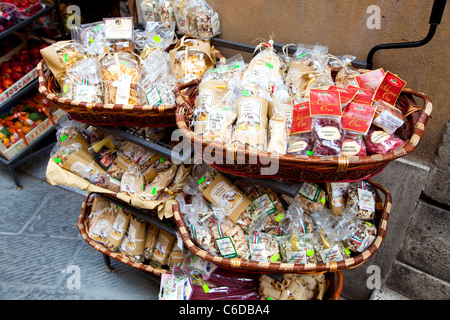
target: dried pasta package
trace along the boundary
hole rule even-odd
[[[116,216],[114,210],[111,208],[106,208],[99,212],[96,216],[88,231],[88,234],[90,238],[102,244],[106,242],[114,223]]]
[[[81,26],[80,40],[83,47],[86,53],[92,56],[99,56],[105,52],[105,47],[107,46],[106,42],[105,31],[105,24],[102,22],[97,22]]]
[[[283,225],[289,223],[285,230],[287,234],[293,233],[306,235],[315,233],[315,225],[313,220],[310,215],[305,213],[302,208],[302,206],[298,203],[292,203],[288,208],[286,214],[286,221],[283,221]]]
[[[228,218],[225,218],[218,221],[217,223],[212,229],[216,245],[221,256],[227,258],[234,258],[238,257],[244,259],[250,259],[250,253],[246,237],[244,232],[240,226],[236,224]]]
[[[175,17],[178,30],[181,34],[206,40],[210,40],[211,38],[220,34],[221,30],[219,17],[217,12],[214,12],[205,0],[174,0]]]
[[[325,294],[328,285],[324,274],[314,274],[310,275],[304,274],[284,274],[282,281],[277,281],[266,275],[260,276],[259,283],[259,293],[262,300],[272,299],[273,300],[322,300]]]
[[[351,255],[351,251],[345,247],[342,241],[331,241],[321,228],[319,238],[315,245],[315,249],[317,256],[318,263],[326,263],[335,262],[347,259],[349,259]]]
[[[236,222],[239,217],[252,202],[225,176],[221,173],[218,173],[214,170],[207,170],[210,175],[209,179],[205,176],[200,185],[203,197],[212,204],[212,205],[223,209],[233,222]],[[206,189],[201,185],[205,183]]]
[[[152,201],[157,200],[159,196],[163,193],[164,189],[169,186],[173,179],[177,171],[177,165],[171,164],[169,168],[163,171],[159,171],[154,179],[150,183],[145,186],[145,190],[139,195],[139,199]]]
[[[137,90],[137,85],[139,77],[139,73],[140,67],[138,58],[133,52],[118,52],[118,53],[106,55],[101,61],[102,69],[102,76],[104,87],[105,103],[110,104],[139,105],[140,101]]]
[[[317,240],[314,234],[300,234],[294,233],[292,234],[286,235],[278,237],[279,244],[282,261],[286,263],[304,264],[309,263],[317,263],[317,259],[315,249],[315,243]]]
[[[332,183],[326,182],[325,184],[328,195],[328,201],[331,213],[337,215],[341,215],[346,205],[349,183],[345,182],[340,182]]]
[[[374,241],[376,237],[377,233],[377,228],[371,223],[367,221],[357,220],[355,228],[351,234],[350,237],[343,241],[344,246],[351,251],[360,253],[366,250]]]
[[[131,218],[131,214],[124,211],[121,207],[117,211],[116,216],[108,237],[104,246],[109,249],[113,252],[118,252],[121,244],[123,240],[128,229],[129,223]]]
[[[208,118],[208,116],[211,110],[227,91],[228,90],[226,81],[216,79],[212,79],[207,81],[202,80],[198,87],[198,95],[195,100],[194,105],[194,114],[195,118],[194,125],[194,132],[199,134],[203,134]]]
[[[179,83],[185,83],[194,80],[201,80],[206,71],[214,67],[216,60],[215,61],[214,49],[208,41],[204,41],[200,39],[195,39],[183,37],[176,43],[174,48],[169,51],[171,72],[172,74]]]
[[[232,138],[232,143],[241,146],[248,148],[252,148],[263,151],[267,150],[267,129],[268,121],[267,116],[269,101],[259,96],[245,95],[238,98],[236,102],[236,111],[237,117],[235,129]]]
[[[359,219],[366,220],[373,220],[375,216],[375,203],[376,195],[374,190],[372,186],[364,181],[359,182],[361,183],[355,184],[351,184],[348,188],[348,196],[345,211],[351,216]]]
[[[321,212],[325,208],[326,200],[327,200],[325,191],[318,185],[313,183],[304,182],[300,188],[299,192],[294,198],[284,195],[283,194],[283,198],[291,205],[296,203],[300,205],[305,214],[312,214],[317,212]]]
[[[163,105],[169,106],[175,104],[175,97],[173,91],[176,86],[176,79],[170,74],[169,59],[169,53],[159,50],[154,50],[142,63],[138,83],[138,90],[140,101],[145,104],[158,106]]]
[[[134,45],[133,47],[134,39],[133,35],[134,33],[134,23],[132,17],[119,17],[115,18],[103,18],[105,37],[106,41],[105,52],[108,53],[115,53],[123,51],[134,52]]]
[[[286,89],[281,88],[277,88],[272,95],[272,100],[273,108],[269,108],[268,113],[269,120],[268,131],[268,145],[267,152],[274,153],[282,155],[286,154],[288,134],[292,125],[292,118],[293,110],[292,105],[289,100],[290,97]]]
[[[157,0],[139,0],[138,4],[139,4],[141,10],[140,10],[143,21],[146,22],[148,21],[153,22],[158,21],[158,11],[159,1]]]
[[[160,229],[156,226],[152,224],[148,223],[147,226],[145,239],[144,248],[144,256],[146,260],[150,260],[153,254],[156,244],[159,232]]]
[[[260,49],[263,48],[257,55],[253,57],[243,75],[243,80],[255,81],[256,82],[261,83],[263,88],[269,89],[269,85],[272,85],[277,83],[282,82],[281,66],[281,62],[279,56],[277,55],[273,46],[273,40],[269,40],[269,43],[262,43],[256,47]]]
[[[364,136],[364,139],[368,154],[384,154],[389,153],[394,151],[404,144],[404,141],[395,134],[389,134],[385,131],[380,129],[376,129],[376,127],[371,128],[366,136]]]
[[[153,254],[150,261],[150,264],[155,267],[161,267],[166,264],[172,249],[174,245],[176,240],[176,236],[172,235],[164,230],[160,229],[155,247]]]
[[[79,60],[73,64],[72,68],[67,71],[61,86],[61,97],[64,98],[78,101],[94,103],[101,103],[104,101],[103,94],[103,88],[101,68],[100,64],[96,58],[88,58],[86,59]]]
[[[135,262],[141,263],[145,261],[144,254],[144,249],[146,233],[146,223],[142,220],[135,217],[131,217],[128,229],[128,235],[126,245],[126,254]]]
[[[280,250],[277,238],[276,236],[271,235],[257,231],[256,230],[253,234],[248,237],[249,246],[250,254],[250,259],[254,261],[263,262],[270,262],[274,263],[281,262]]]
[[[125,194],[132,197],[138,196],[143,193],[144,185],[144,181],[143,176],[141,172],[137,166],[130,166],[127,170],[123,175],[121,181],[120,187],[120,191]]]
[[[175,41],[175,23],[149,22],[145,22],[145,30],[137,29],[134,32],[134,39],[135,49],[139,54],[141,58],[145,60],[155,49],[165,50],[172,45]]]
[[[183,251],[178,245],[179,244],[175,243],[172,248],[171,252],[170,252],[167,264],[170,270],[174,270],[177,266],[179,269],[182,265],[185,258],[185,255]]]

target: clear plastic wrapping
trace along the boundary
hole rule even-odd
[[[118,52],[118,53],[106,55],[101,61],[102,69],[102,75],[105,91],[105,103],[112,104],[139,105],[140,101],[137,90],[137,85],[139,78],[139,73],[140,67],[138,58],[132,52]]]
[[[75,62],[72,67],[67,71],[62,84],[62,88],[61,97],[78,101],[96,103],[103,103],[103,87],[101,66],[96,58],[87,58]]]
[[[367,135],[364,138],[368,154],[384,154],[389,153],[394,151],[404,144],[404,141],[395,134],[389,134],[381,129],[377,129],[373,127],[369,131]]]
[[[211,7],[205,0],[174,0],[175,17],[178,30],[181,34],[201,39],[208,40],[220,34],[221,30],[219,15]]]

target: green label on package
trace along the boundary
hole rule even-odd
[[[225,258],[235,258],[238,256],[236,250],[232,241],[230,237],[228,235],[227,237],[219,238],[215,239],[216,244],[219,251],[221,255]]]
[[[321,190],[317,185],[311,183],[305,182],[304,182],[301,187],[299,191],[299,194],[314,202],[317,202],[318,199],[320,194]]]
[[[268,215],[275,213],[277,210],[277,209],[271,200],[268,194],[266,193],[257,198],[253,200],[253,203],[262,211]]]

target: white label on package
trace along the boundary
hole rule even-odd
[[[373,124],[374,124],[382,128],[387,132],[390,134],[394,133],[399,127],[403,125],[404,122],[405,121],[395,116],[390,112],[384,109],[376,119],[374,119]]]
[[[372,192],[359,188],[358,189],[358,193],[359,205],[360,209],[365,210],[371,211],[375,211],[375,201]]]
[[[133,38],[133,18],[121,17],[123,18],[108,18],[104,19],[105,29],[105,35],[106,39],[114,39],[119,40],[123,39],[132,40]]]

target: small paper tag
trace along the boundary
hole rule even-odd
[[[390,72],[387,72],[383,80],[377,89],[374,96],[373,101],[377,101],[381,100],[393,106],[395,105],[398,98],[401,92],[406,85],[405,81],[399,78]]]
[[[255,199],[253,202],[257,207],[267,215],[269,215],[274,213],[278,210],[270,199],[269,195],[266,193]]]
[[[363,190],[365,189],[358,188],[358,193],[359,205],[360,209],[371,211],[375,211],[375,200],[372,193],[368,190]]]
[[[146,97],[148,105],[153,105],[157,106],[161,105],[162,101],[159,91],[156,86],[155,88],[154,86],[146,95]]]
[[[305,132],[310,132],[312,128],[312,119],[310,115],[309,103],[308,101],[293,106],[292,120],[292,124],[290,130],[290,134],[300,133]]]
[[[232,241],[230,237],[228,235],[227,237],[219,238],[215,239],[216,244],[219,251],[222,256],[226,258],[235,258],[238,256],[236,250]]]
[[[267,254],[265,248],[265,244],[263,243],[250,243],[251,260],[257,261],[260,262],[267,262]]]
[[[355,79],[361,89],[362,88],[367,89],[375,91],[378,87],[382,81],[385,75],[385,74],[382,68],[372,71],[359,75],[355,76]]]
[[[310,107],[310,116],[329,115],[342,116],[340,93],[341,92],[333,90],[328,90],[310,89],[310,95],[309,99]]]
[[[311,183],[305,182],[304,182],[301,187],[299,191],[299,194],[314,202],[317,202],[318,199],[320,194],[321,190],[317,185]]]

